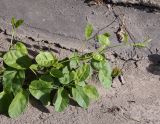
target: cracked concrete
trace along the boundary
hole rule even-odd
[[[81,0],[45,0],[47,1],[39,0],[0,0],[0,26],[2,30],[0,30],[0,50],[6,51],[9,44],[10,34],[10,25],[9,23],[12,16],[25,19],[25,23],[18,31],[17,39],[22,39],[27,46],[31,55],[34,56],[40,49],[47,50],[49,49],[55,52],[56,56],[63,57],[68,56],[75,49],[79,51],[81,50],[82,40],[84,39],[83,34],[84,28],[88,20],[89,23],[93,24],[96,32],[100,31],[100,33],[105,32],[110,32],[112,36],[111,38],[112,44],[118,44],[118,43],[115,33],[118,29],[121,22],[125,16],[125,25],[131,36],[130,42],[142,41],[145,37],[149,36],[152,40],[152,41],[148,49],[136,49],[129,47],[111,49],[106,53],[108,58],[114,66],[122,67],[123,73],[122,77],[114,79],[112,88],[106,91],[97,81],[96,76],[92,83],[98,87],[101,97],[98,101],[92,103],[90,107],[86,110],[70,105],[68,109],[61,113],[55,112],[52,106],[45,108],[32,100],[26,112],[19,118],[15,119],[11,119],[3,115],[0,115],[0,123],[11,124],[20,124],[24,123],[29,124],[41,124],[39,123],[48,124],[48,123],[55,124],[130,124],[159,124],[160,122],[159,115],[160,117],[160,87],[159,78],[160,70],[157,66],[159,63],[160,58],[159,54],[160,40],[159,34],[160,30],[160,15],[159,11],[150,12],[148,8],[137,9],[133,7],[114,6],[108,9],[105,5],[97,6],[92,6],[90,7]],[[95,41],[91,40],[86,46],[86,50],[89,51],[94,48]]]
[[[152,7],[155,8],[155,7],[159,9],[160,9],[160,1],[158,0],[108,0],[111,2],[116,4],[120,3],[127,4],[139,5]]]
[[[148,36],[152,38],[152,51],[156,53],[156,46],[159,45],[159,34],[156,32],[159,32],[160,19],[159,12],[155,13],[149,13],[149,8],[145,8],[140,10],[130,7],[126,8],[120,6],[116,7],[113,7],[114,13],[112,9],[109,10],[106,6],[94,6],[90,7],[82,1],[80,0],[68,0],[64,2],[63,0],[58,0],[60,1],[54,0],[55,1],[48,0],[45,2],[39,0],[34,2],[30,0],[26,1],[22,1],[2,0],[0,3],[0,16],[1,28],[5,29],[9,32],[10,27],[9,23],[12,16],[16,16],[18,18],[22,18],[26,21],[24,25],[19,31],[19,35],[21,34],[25,36],[31,37],[38,41],[43,40],[47,40],[52,43],[57,43],[67,48],[80,49],[81,47],[82,41],[84,38],[83,31],[88,19],[89,23],[93,24],[96,32],[99,30],[104,29],[100,33],[106,31],[111,33],[112,35],[111,39],[114,44],[118,43],[114,32],[118,31],[119,24],[121,23],[119,19],[115,20],[115,16],[119,16],[122,20],[124,14],[125,18],[125,23],[128,30],[130,34],[134,36],[134,41],[140,41],[144,40],[144,38]],[[92,45],[90,45],[95,43],[92,39],[86,48],[87,49],[91,49]],[[130,53],[130,48],[128,49],[119,50],[120,52],[125,51],[121,54],[126,54],[126,50]],[[147,50],[143,53],[150,54]],[[102,28],[106,27],[105,29]]]

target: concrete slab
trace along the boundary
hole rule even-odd
[[[100,32],[104,32],[106,31],[112,34],[112,38],[113,43],[118,43],[116,38],[115,33],[119,27],[119,20],[113,21],[115,20],[115,16],[112,10],[111,11],[105,6],[94,6],[90,7],[85,4],[83,0],[45,0],[47,1],[41,0],[11,0],[0,0],[0,14],[1,24],[3,28],[7,28],[7,31],[9,31],[9,25],[11,17],[14,16],[18,18],[24,18],[25,22],[24,26],[19,30],[19,34],[22,34],[26,36],[30,36],[35,38],[39,40],[47,40],[51,42],[56,42],[68,48],[75,48],[79,49],[81,47],[82,41],[84,38],[83,31],[88,19],[88,22],[93,24],[96,31],[112,23],[113,24],[109,26]],[[149,13],[146,8],[141,10],[135,9],[131,7],[127,8],[121,7],[113,7],[114,11],[122,18],[124,13],[125,17],[125,22],[129,32],[135,37],[134,41],[142,41],[146,36],[150,36],[153,39],[152,46],[154,52],[159,45],[160,47],[159,39],[160,41],[159,35],[160,27],[159,29],[160,23],[160,19],[159,12],[155,13]],[[89,43],[87,47],[92,47]]]

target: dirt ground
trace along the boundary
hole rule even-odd
[[[115,50],[111,50],[107,53],[107,57],[111,60],[111,62],[114,66],[118,66],[123,68],[123,75],[120,77],[113,80],[112,88],[106,91],[100,84],[95,77],[91,83],[97,86],[101,96],[98,101],[93,101],[89,107],[89,108],[85,110],[79,107],[71,105],[63,112],[59,113],[54,111],[54,107],[50,106],[46,108],[39,103],[33,99],[30,102],[30,104],[27,110],[23,115],[16,119],[9,118],[4,115],[0,115],[0,124],[160,124],[160,75],[160,65],[159,67],[160,57],[158,47],[155,43],[152,48],[152,52],[147,49],[138,49],[125,52],[122,48],[120,53]],[[63,57],[71,54],[72,50],[61,46],[56,43],[50,43],[44,40],[40,41],[31,37],[18,35],[18,38],[22,39],[27,46],[29,50],[30,54],[34,56],[39,49],[47,50],[50,48],[58,56]],[[0,30],[0,50],[7,50],[9,43],[11,37],[9,33],[4,30]],[[152,24],[155,20],[153,19],[148,22],[148,27],[145,31],[151,30],[155,31],[159,31],[157,25]],[[130,26],[138,25],[141,29],[134,32],[138,34],[146,25],[142,27],[142,24],[131,24]],[[139,17],[137,13],[136,18],[143,19],[144,15],[139,15]],[[154,30],[153,26],[155,26],[157,30]],[[139,36],[143,36],[143,33],[138,35]],[[135,12],[140,10],[134,9]],[[146,19],[151,16],[147,15]],[[155,15],[155,17],[159,17],[159,15]],[[135,54],[134,55],[130,57],[131,54]],[[157,34],[154,38],[158,37]],[[143,54],[146,52],[147,50],[147,54]],[[159,24],[158,22],[155,24]]]
[[[82,108],[70,105],[68,109],[64,112],[60,113],[55,112],[53,107],[49,107],[45,108],[39,103],[32,99],[27,111],[19,118],[15,119],[11,119],[3,115],[0,116],[0,124],[21,124],[25,123],[32,124],[37,124],[41,123],[46,124],[52,123],[51,124],[97,124],[159,124],[160,120],[159,115],[160,117],[160,81],[159,79],[160,69],[157,65],[160,59],[160,55],[151,55],[148,57],[143,57],[139,59],[130,59],[126,60],[122,59],[118,54],[116,57],[114,52],[108,52],[109,58],[114,65],[118,65],[119,67],[123,67],[123,76],[119,79],[117,78],[113,80],[112,88],[106,91],[94,77],[93,83],[98,87],[101,97],[98,101],[92,103],[90,107],[86,110],[82,109]],[[38,46],[38,42],[33,42],[27,38],[22,39],[24,40],[29,49],[30,53],[34,53],[40,49]],[[2,31],[0,35],[1,50],[5,50],[9,40],[10,36],[5,34]],[[59,49],[56,45],[52,45],[52,49],[56,52],[55,54],[59,55],[64,57],[71,53],[71,51],[60,48]],[[46,42],[42,44],[42,49],[48,49]]]

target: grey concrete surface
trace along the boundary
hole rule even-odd
[[[11,26],[9,25],[11,17],[13,16],[24,19],[25,23],[19,31],[19,34],[22,34],[26,36],[30,36],[36,39],[41,40],[47,40],[52,43],[54,42],[59,43],[63,46],[69,48],[73,48],[80,49],[82,46],[82,41],[84,38],[84,28],[87,23],[87,21],[93,25],[96,33],[99,30],[112,23],[111,25],[106,28],[99,33],[107,31],[111,33],[112,37],[111,39],[114,44],[118,42],[115,33],[118,30],[120,22],[119,19],[115,20],[115,16],[114,11],[122,20],[123,16],[121,15],[125,15],[125,20],[126,26],[129,32],[135,37],[134,41],[142,41],[146,36],[150,36],[153,39],[152,44],[152,52],[156,51],[157,46],[160,46],[160,39],[159,34],[160,30],[159,25],[160,27],[160,19],[159,12],[154,13],[150,13],[148,8],[141,8],[141,10],[130,7],[126,8],[120,6],[116,7],[112,7],[109,9],[105,6],[107,5],[93,6],[90,7],[85,4],[83,0],[33,0],[0,0],[0,10],[1,28],[9,30]],[[131,51],[131,49],[126,48],[124,54]],[[86,49],[93,47],[89,43]],[[149,51],[143,51],[143,53],[151,54]],[[120,51],[121,53],[124,49],[121,49]]]
[[[84,28],[88,21],[88,22],[93,24],[96,32],[107,25],[109,25],[112,21],[113,23],[102,31],[101,32],[107,31],[111,33],[112,37],[111,39],[113,43],[118,43],[116,38],[115,33],[119,27],[120,21],[117,19],[114,23],[115,17],[113,11],[108,9],[105,5],[95,6],[90,7],[85,4],[83,0],[25,0],[0,0],[0,20],[1,28],[9,30],[11,26],[9,25],[11,17],[13,16],[24,19],[25,23],[19,31],[19,34],[23,34],[25,36],[29,36],[39,40],[47,40],[52,43],[54,42],[59,43],[63,46],[70,48],[81,48],[82,42],[84,38]],[[148,8],[141,8],[141,10],[136,9],[131,7],[130,8],[118,7],[113,7],[114,10],[121,19],[123,18],[123,13],[125,16],[125,22],[129,32],[135,37],[134,41],[142,41],[146,36],[150,36],[153,40],[152,45],[152,50],[155,51],[157,46],[160,46],[159,40],[160,40],[159,34],[160,28],[159,29],[160,23],[160,19],[159,12],[155,13],[150,13]],[[87,48],[92,47],[90,43]],[[94,41],[91,42],[94,43]]]

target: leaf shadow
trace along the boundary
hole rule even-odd
[[[6,39],[10,44],[11,42],[11,38],[6,38]],[[12,43],[16,43],[18,41],[14,39],[13,39]]]
[[[13,43],[14,44],[18,42],[21,42],[26,46],[29,51],[30,52],[31,52],[32,55],[33,53],[33,51],[34,53],[35,51],[34,55],[37,55],[35,53],[36,53],[38,53],[38,51],[32,50],[33,48],[37,50],[42,50],[46,51],[44,50],[48,51],[52,51],[56,53],[59,53],[59,51],[48,46],[44,45],[40,45],[36,44],[32,45],[28,43],[26,43],[20,40],[15,40],[14,38]],[[11,38],[6,38],[7,41],[11,43]],[[50,44],[48,43],[46,42],[46,44]],[[29,39],[31,40],[30,37]],[[33,43],[33,40],[32,41]],[[29,53],[29,54],[30,54],[31,53]]]
[[[77,107],[80,107],[79,104],[72,99],[70,97],[69,105]]]
[[[144,11],[148,13],[153,13],[159,11],[160,11],[160,7],[156,6],[152,5],[154,6],[145,5],[141,3],[137,4],[131,3],[133,4],[126,2],[122,2],[114,3],[110,0],[84,0],[84,4],[85,3],[89,5],[87,6],[92,6],[92,4],[90,5],[90,2],[93,1],[98,2],[99,1],[103,1],[104,4],[107,4],[119,6],[131,8],[131,7],[135,9],[137,9],[141,11]],[[93,5],[95,5],[94,3]]]
[[[29,55],[24,55],[26,56],[23,56],[17,59],[16,63],[20,65],[25,68],[27,68],[32,64],[31,61],[31,59],[27,56]]]
[[[149,55],[148,58],[150,62],[150,65],[146,68],[148,72],[149,72],[155,75],[160,75],[160,55],[156,54],[151,54],[153,55]]]
[[[50,113],[50,112],[40,101],[36,99],[32,96],[30,96],[30,101],[29,101],[32,106],[36,108],[42,112],[46,113]]]

